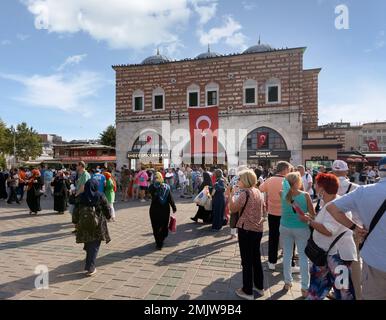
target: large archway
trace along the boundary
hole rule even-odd
[[[154,130],[148,130],[141,133],[137,138],[130,149],[127,155],[130,164],[130,168],[134,170],[138,169],[142,166],[149,168],[159,169],[169,166],[170,153],[166,142],[158,132]]]
[[[250,166],[262,166],[266,168],[274,167],[278,161],[290,161],[291,157],[291,152],[288,148],[285,140],[282,135],[272,128],[266,127],[259,127],[249,133],[242,145],[240,153],[240,163],[249,165]]]
[[[212,153],[198,154],[191,154],[191,144],[189,141],[182,150],[181,155],[182,163],[192,165],[209,167],[213,167],[226,168],[228,160],[227,157],[227,153],[225,148],[222,143],[218,142],[218,147],[216,155]]]

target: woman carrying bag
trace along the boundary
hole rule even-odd
[[[195,216],[190,219],[193,221],[197,223],[199,219],[203,220],[203,222],[208,224],[213,222],[212,221],[212,208],[207,207],[209,210],[206,209],[204,205],[201,205],[197,204],[198,208],[198,210]],[[199,189],[199,194],[206,188],[207,188],[209,196],[210,196],[213,190],[213,186],[212,183],[211,178],[208,172],[205,171],[203,174],[203,181]]]
[[[98,191],[98,181],[91,179],[86,182],[84,188],[84,192],[77,197],[73,215],[73,223],[77,226],[76,239],[76,243],[84,243],[84,249],[86,252],[86,258],[85,271],[87,271],[86,276],[93,276],[96,272],[96,260],[102,240],[110,243],[111,239],[108,231],[107,220],[111,219],[111,215],[109,205],[104,194]]]
[[[251,170],[246,170],[239,173],[239,180],[238,185],[240,192],[238,197],[234,197],[234,191],[231,191],[231,187],[228,187],[227,192],[231,212],[239,212],[237,221],[238,237],[242,266],[243,282],[243,287],[235,291],[236,295],[243,299],[254,300],[253,289],[255,289],[260,296],[264,296],[264,275],[261,260],[260,246],[263,233],[263,224],[264,220],[263,213],[263,203],[260,191],[256,188],[257,180],[255,173]]]
[[[154,236],[156,244],[156,248],[159,250],[162,250],[164,241],[167,237],[169,232],[170,214],[170,206],[175,214],[177,210],[169,185],[165,184],[161,173],[157,172],[155,174],[154,183],[150,185],[149,190],[152,200],[149,212]]]
[[[300,218],[309,225],[313,229],[313,233],[305,250],[312,263],[310,270],[310,286],[308,292],[307,300],[323,300],[333,287],[336,300],[356,300],[352,278],[351,263],[358,260],[357,253],[352,231],[342,225],[333,218],[326,209],[329,204],[336,199],[340,198],[337,194],[339,186],[339,180],[335,175],[329,174],[319,174],[316,178],[316,183],[315,188],[325,204],[314,220],[308,214]],[[336,281],[339,276],[341,277],[340,286],[336,288]],[[351,219],[351,213],[346,213],[346,216]]]
[[[30,210],[30,215],[34,214],[35,216],[41,209],[40,201],[42,194],[43,196],[42,188],[44,183],[43,182],[40,171],[36,169],[32,170],[32,175],[30,179],[28,180],[27,195],[27,203]]]

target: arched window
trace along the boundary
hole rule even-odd
[[[243,101],[244,105],[257,105],[258,103],[257,95],[258,91],[258,88],[257,81],[252,79],[249,79],[244,82],[243,91],[244,89],[244,99]]]
[[[247,142],[247,146],[248,150],[257,151],[265,151],[269,150],[271,151],[275,150],[280,151],[287,151],[287,146],[285,142],[283,137],[276,131],[270,128],[262,127],[255,130],[248,135]]]
[[[266,84],[266,104],[280,104],[281,102],[281,84],[280,80],[276,78],[271,78],[273,79],[268,80]]]
[[[206,87],[206,106],[218,106],[219,102],[219,85],[216,83],[209,83]]]
[[[146,145],[148,149],[151,149],[153,153],[154,152],[162,152],[164,146],[166,147],[166,143],[165,146],[162,137],[157,133],[153,132],[149,132],[141,134],[136,140],[134,143],[131,151],[136,152],[140,152],[142,148]]]
[[[137,90],[133,92],[132,109],[133,112],[143,112],[144,110],[144,92],[141,90]]]
[[[153,111],[161,111],[165,110],[165,91],[160,87],[159,87],[153,90]]]
[[[189,86],[187,90],[187,107],[199,107],[200,105],[200,88],[198,85],[194,84],[193,84]]]

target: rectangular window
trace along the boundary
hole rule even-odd
[[[199,106],[198,99],[199,98],[198,95],[199,95],[198,92],[189,92],[189,107],[197,107]]]
[[[254,88],[246,88],[245,91],[245,104],[255,104],[256,102],[256,89]]]
[[[154,98],[154,109],[157,110],[163,110],[164,108],[164,96],[162,95],[155,95]]]
[[[268,89],[268,103],[274,103],[279,102],[279,87],[277,86],[269,86]]]
[[[143,97],[135,97],[134,102],[135,106],[134,104],[134,111],[143,111]]]
[[[207,105],[210,106],[214,106],[218,104],[218,99],[217,95],[218,95],[217,91],[208,91],[207,96]]]

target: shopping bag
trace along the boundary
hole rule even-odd
[[[200,206],[205,206],[206,203],[209,197],[208,196],[208,189],[206,188],[204,188],[196,197],[193,202]]]
[[[176,217],[172,215],[171,217],[170,215],[169,230],[172,233],[176,233]]]
[[[211,211],[212,209],[212,198],[208,197],[206,202],[204,206],[205,210],[207,211]]]

